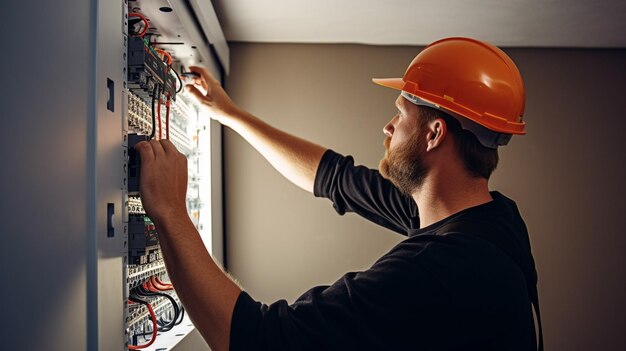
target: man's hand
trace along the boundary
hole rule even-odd
[[[188,175],[187,170],[187,158],[179,152],[169,140],[152,140],[152,141],[138,143],[135,147],[141,158],[140,194],[144,208],[148,216],[158,225],[164,221],[177,216],[188,216],[186,208],[186,196]]]
[[[241,112],[222,87],[219,81],[207,70],[201,67],[190,67],[189,70],[200,75],[196,78],[190,78],[193,84],[186,84],[187,91],[194,95],[203,108],[208,112],[210,117],[216,119],[223,124],[227,124],[226,118]]]
[[[187,89],[197,100],[210,117],[235,131],[245,139],[283,175],[292,182],[306,191],[313,192],[313,186],[314,180],[320,160],[326,149],[318,145],[297,137],[275,128],[249,113],[242,110],[231,100],[219,83],[206,69],[198,67],[190,67],[190,70],[201,76],[193,78],[193,84],[186,85]]]

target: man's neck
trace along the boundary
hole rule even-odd
[[[413,192],[412,196],[418,207],[421,229],[448,217],[465,209],[483,204],[492,201],[488,186],[488,180],[481,178],[462,178],[438,177],[435,175],[430,175],[424,182],[421,187],[417,189]]]

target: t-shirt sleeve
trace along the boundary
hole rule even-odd
[[[231,324],[230,350],[359,350],[366,349],[397,350],[404,349],[409,343],[419,346],[432,346],[441,341],[435,339],[436,330],[442,326],[447,315],[444,306],[449,304],[449,296],[428,271],[415,266],[416,262],[396,257],[384,257],[367,271],[346,274],[331,286],[319,286],[308,291],[290,305],[284,299],[268,305],[257,302],[245,292],[241,293],[236,303]]]
[[[355,166],[352,156],[343,156],[327,149],[320,162],[317,172],[314,185],[314,194],[318,197],[325,197],[331,200],[336,211],[341,215],[347,212],[353,212],[377,224],[407,236],[409,230],[412,226],[412,221],[417,221],[417,208],[411,197],[404,195],[389,181],[381,176],[378,171],[362,166]]]

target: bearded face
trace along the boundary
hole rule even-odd
[[[424,162],[425,146],[424,128],[420,128],[415,132],[413,137],[409,138],[406,143],[399,145],[392,150],[390,150],[391,137],[386,137],[384,144],[386,151],[385,157],[380,161],[379,168],[381,175],[389,180],[403,193],[410,196],[414,191],[422,185],[426,176],[428,170]]]

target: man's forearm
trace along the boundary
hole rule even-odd
[[[193,66],[189,69],[199,75],[193,79],[193,84],[188,84],[187,88],[190,93],[195,96],[205,112],[212,118],[229,127],[239,134],[245,139],[257,150],[283,175],[292,182],[307,191],[313,192],[314,180],[319,162],[326,149],[318,145],[279,130],[237,107],[223,89],[220,83],[205,68]]]
[[[222,270],[213,260],[206,249],[196,229],[186,213],[182,213],[156,223],[164,258],[169,275],[175,288],[194,324],[213,350],[228,350],[232,315],[234,307],[241,290]]]
[[[224,124],[232,129],[243,137],[258,151],[284,176],[289,180],[303,189],[312,192],[317,169],[322,156],[326,150],[326,148],[273,127],[249,113],[240,110],[228,117],[219,120]]]

